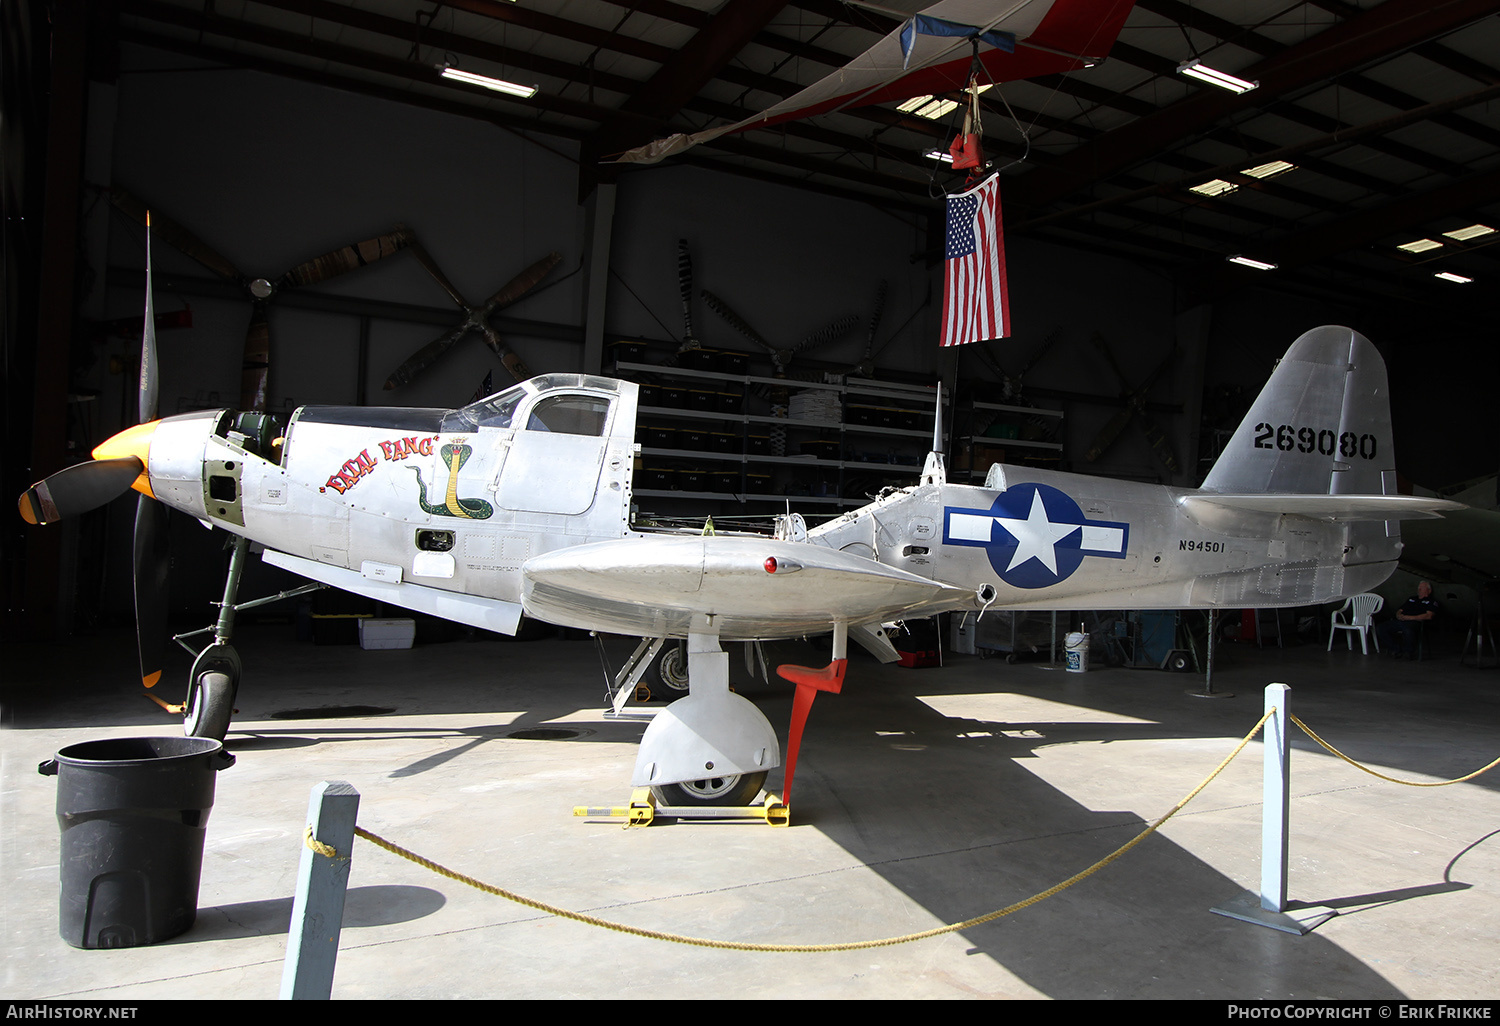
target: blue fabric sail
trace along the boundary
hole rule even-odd
[[[974,37],[1004,52],[1014,53],[1015,38],[1012,33],[1001,31],[981,32],[977,26],[962,24],[924,15],[916,15],[907,21],[901,30],[900,40],[903,56],[903,69],[907,68],[917,34],[953,37]]]

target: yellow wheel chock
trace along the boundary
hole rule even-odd
[[[650,825],[657,816],[672,818],[734,819],[761,819],[772,826],[789,826],[789,808],[775,795],[767,791],[763,804],[746,806],[658,806],[650,787],[634,789],[628,806],[600,807],[576,806],[572,813],[576,817],[623,819],[625,827]]]

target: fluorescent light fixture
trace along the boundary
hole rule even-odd
[[[532,98],[538,91],[538,86],[526,86],[446,66],[441,68],[441,77],[478,86],[495,91],[524,98]]]
[[[899,112],[912,114],[933,120],[940,120],[959,106],[956,100],[936,99],[930,94],[909,99],[896,107]]]
[[[928,93],[910,98],[897,106],[897,110],[903,113],[908,113],[934,120],[941,120],[959,106],[958,100],[938,99]],[[987,91],[993,86],[990,84],[979,85],[977,92],[982,93]]]
[[[1471,283],[1474,279],[1449,272],[1437,272],[1434,277],[1444,280],[1457,283]]]
[[[1434,240],[1424,238],[1400,245],[1397,248],[1404,251],[1415,254],[1442,247],[1443,244]]]
[[[1242,174],[1259,179],[1266,179],[1274,177],[1296,168],[1296,165],[1280,160],[1276,160],[1255,167],[1241,170]]]
[[[1467,241],[1471,239],[1494,233],[1497,229],[1481,224],[1475,224],[1464,228],[1442,233],[1446,237],[1459,241]]]
[[[1208,197],[1215,197],[1232,193],[1238,189],[1238,185],[1219,179],[1215,179],[1190,187],[1189,191]]]
[[[1258,88],[1258,81],[1247,81],[1206,66],[1195,58],[1181,63],[1176,70],[1181,74],[1238,94]]]
[[[936,148],[925,153],[924,157],[950,163],[953,161],[953,155],[948,151]]]
[[[1278,265],[1274,263],[1266,262],[1241,255],[1234,255],[1227,258],[1228,262],[1238,264],[1260,270],[1267,270],[1276,269]]]

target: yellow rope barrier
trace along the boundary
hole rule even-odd
[[[993,921],[1040,902],[1080,882],[1125,854],[1157,830],[1201,792],[1244,748],[1259,732],[1274,712],[1274,708],[1265,713],[1254,727],[1219,765],[1169,811],[1128,842],[1091,866],[1049,889],[1017,903],[981,916],[919,932],[875,940],[828,944],[764,944],[704,939],[639,928],[560,908],[480,881],[449,869],[398,846],[360,827],[355,827],[355,834],[393,853],[442,875],[480,890],[547,913],[591,925],[646,938],[703,947],[740,951],[809,953],[859,950],[891,946],[960,931]]]
[[[314,838],[312,826],[310,824],[305,828],[304,841],[305,846],[318,854],[328,858],[337,858],[337,850],[330,846]]]
[[[1382,774],[1359,763],[1343,753],[1320,737],[1293,713],[1288,718],[1310,738],[1329,752],[1354,767],[1388,782],[1417,787],[1438,787],[1470,780],[1500,765],[1500,758],[1468,775],[1450,780],[1433,782],[1422,782],[1399,779]]]

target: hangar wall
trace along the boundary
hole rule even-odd
[[[334,247],[388,231],[399,221],[411,227],[461,294],[477,303],[550,249],[564,254],[546,287],[502,315],[581,329],[587,281],[585,212],[579,201],[575,143],[547,135],[527,139],[494,125],[255,72],[200,66],[174,55],[127,46],[117,87],[95,86],[91,120],[91,185],[122,184],[186,226],[249,275],[272,275]],[[677,239],[690,243],[696,288],[713,290],[775,345],[792,345],[845,314],[863,322],[843,340],[820,349],[808,366],[846,367],[861,358],[880,280],[890,283],[876,341],[882,370],[949,381],[997,376],[972,353],[939,354],[935,342],[941,310],[942,266],[929,257],[928,220],[918,209],[841,198],[690,166],[662,166],[621,175],[613,222],[606,334],[675,340],[683,330],[677,271]],[[280,296],[271,311],[273,408],[284,413],[302,403],[367,403],[448,406],[468,400],[491,370],[499,389],[507,375],[474,335],[464,340],[410,386],[388,393],[380,385],[405,356],[460,322],[460,313],[408,252],[317,286],[319,291],[428,308],[434,323],[370,318],[364,377],[359,379],[360,318],[307,310]],[[1143,377],[1167,356],[1173,333],[1172,284],[1163,274],[1140,266],[1029,240],[1013,240],[1007,251],[1015,335],[990,346],[1001,368],[1018,373],[1054,331],[1057,339],[1025,379],[1032,387],[1116,395],[1121,388],[1091,337],[1100,332],[1128,373]],[[159,311],[192,304],[193,328],[162,333],[164,412],[219,402],[235,403],[248,302],[174,292],[172,276],[211,277],[202,266],[158,240],[154,251]],[[143,265],[142,231],[95,195],[90,248],[119,269]],[[533,371],[585,369],[577,341],[511,334],[506,337]],[[694,327],[706,346],[755,348],[695,296]],[[1113,411],[1108,405],[1083,404],[1069,411],[1069,449],[1084,446]],[[1129,433],[1098,469],[1150,475],[1149,453]],[[139,311],[139,285],[127,275],[110,277],[107,317],[127,317]],[[1193,392],[1198,380],[1173,366],[1152,390],[1153,399]],[[96,357],[92,380],[111,397],[122,394],[121,379]],[[99,356],[127,356],[134,342],[123,338]]]

